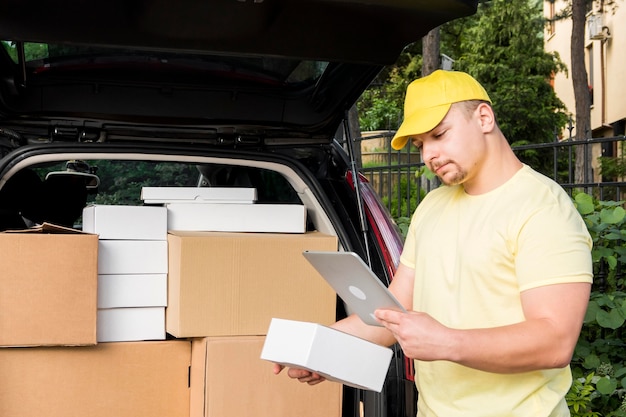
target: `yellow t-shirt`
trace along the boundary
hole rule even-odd
[[[591,239],[584,222],[568,196],[559,185],[525,165],[505,184],[485,194],[473,196],[466,194],[461,186],[443,186],[429,193],[414,214],[401,258],[402,263],[415,270],[413,310],[426,312],[446,326],[461,329],[497,327],[524,321],[519,293],[530,288],[559,283],[592,282]],[[476,370],[447,361],[422,362],[415,360],[416,384],[419,392],[418,417],[441,417],[570,416],[564,397],[571,384],[570,367],[515,374],[496,374]]]

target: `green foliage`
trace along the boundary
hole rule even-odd
[[[534,5],[527,0],[495,0],[480,4],[479,16],[475,24],[466,29],[469,35],[464,38],[461,47],[463,53],[455,64],[456,69],[467,71],[476,77],[483,85],[490,95],[502,130],[511,143],[522,141],[541,143],[554,141],[555,128],[559,131],[564,127],[567,119],[564,105],[558,98],[548,82],[554,74],[566,70],[565,64],[560,60],[558,55],[544,51],[543,40],[543,32],[544,22],[542,14],[541,3]]]
[[[566,401],[570,409],[571,415],[573,417],[598,417],[601,415],[597,412],[594,412],[590,410],[593,395],[595,391],[595,387],[592,381],[594,377],[593,372],[585,377],[573,381],[572,387],[566,396]]]
[[[401,216],[403,217],[397,217],[395,220],[398,227],[404,239],[405,238],[406,238],[408,231],[408,230],[410,223],[410,219],[412,218],[405,216]]]
[[[594,247],[592,253],[596,281],[595,285],[600,289],[612,293],[624,290],[624,278],[620,276],[622,271],[618,269],[618,263],[626,263],[626,249],[624,245],[626,238],[626,212],[623,207],[623,202],[603,201],[597,201],[587,194],[579,193],[575,196],[575,203],[585,222],[593,240]]]
[[[137,205],[142,203],[140,199],[142,186],[193,186],[197,185],[199,174],[195,167],[184,164],[132,161],[104,161],[89,161],[90,165],[97,168],[97,173],[101,182],[99,194],[95,198],[95,204]]]
[[[48,57],[48,49],[47,44],[39,43],[26,43],[24,46],[24,53],[26,61],[28,61],[46,58]],[[1,41],[3,46],[13,61],[17,63],[18,61],[18,54],[15,42]]]
[[[619,146],[619,155],[615,156],[599,156],[598,161],[600,168],[600,173],[604,181],[615,181],[624,178],[626,175],[626,151],[624,146]]]
[[[426,195],[426,190],[420,189],[420,197],[418,202],[417,195],[417,184],[414,182],[410,182],[411,189],[409,207],[406,206],[406,198],[392,199],[390,206],[389,203],[389,197],[382,197],[383,202],[387,207],[391,207],[390,212],[400,231],[403,238],[406,238],[411,218],[411,216],[406,214],[412,211]],[[428,166],[422,165],[415,173],[416,180],[423,176],[428,180],[432,180],[435,178],[435,174],[426,167]],[[405,196],[406,194],[408,182],[406,178],[402,178],[400,186],[401,190],[400,195]],[[398,201],[402,201],[400,207],[398,207]]]
[[[383,94],[378,90],[367,90],[362,96],[360,101],[369,103],[363,112],[359,114],[359,121],[361,130],[365,131],[384,130],[395,128],[397,126],[399,114],[401,114],[397,98],[392,96]]]
[[[622,157],[618,158],[614,157],[605,157],[603,156],[598,158],[600,173],[605,181],[613,181],[619,178],[623,178],[626,174],[626,160]]]
[[[407,227],[409,222],[404,222],[399,219],[408,217],[414,208],[418,203],[418,188],[416,182],[407,180],[408,179],[402,176],[397,191],[397,197],[402,196],[402,198],[393,198],[390,200],[388,196],[384,196],[382,199],[383,204],[388,207],[391,215],[396,221],[402,231],[403,227],[399,225],[406,223]],[[424,197],[425,193],[424,189],[420,189],[420,201]],[[403,235],[406,236],[406,226]],[[406,198],[407,194],[411,197],[408,199]]]
[[[511,143],[543,143],[555,140],[555,132],[562,130],[567,120],[564,104],[559,100],[549,83],[552,76],[558,72],[565,71],[566,67],[557,54],[545,52],[543,46],[543,16],[540,2],[532,3],[526,0],[494,0],[480,3],[477,14],[469,17],[452,21],[441,26],[441,52],[455,59],[454,69],[466,71],[473,75],[485,86],[493,102],[500,126]],[[362,130],[379,129],[395,129],[400,125],[405,88],[411,81],[421,76],[421,43],[408,46],[394,65],[385,70],[357,104]],[[539,171],[551,161],[550,156],[544,161],[540,155],[532,155],[540,164],[532,163]]]
[[[626,319],[626,289],[621,267],[626,261],[626,212],[623,207],[624,202],[600,201],[585,193],[579,193],[574,196],[574,203],[584,219],[593,241],[592,257],[594,268],[594,283],[582,330],[571,363],[572,372],[575,380],[566,398],[573,416],[626,416],[626,344],[624,340],[624,331]]]
[[[402,113],[402,105],[406,88],[408,81],[400,73],[399,68],[396,67],[387,72],[387,83],[380,87],[368,89],[362,94],[357,103],[361,131],[386,130],[392,130],[397,128],[401,121]]]

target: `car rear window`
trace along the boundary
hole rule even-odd
[[[302,204],[298,194],[282,174],[267,169],[237,165],[217,164],[196,164],[165,161],[125,160],[73,160],[32,166],[14,174],[0,190],[0,230],[17,227],[12,223],[18,213],[36,223],[46,221],[79,228],[82,223],[82,209],[89,204],[114,205],[142,205],[141,192],[143,187],[232,187],[255,188],[257,192],[256,204]]]
[[[139,67],[143,70],[201,72],[225,78],[245,79],[284,84],[314,83],[323,73],[329,62],[268,57],[235,57],[224,55],[155,51],[121,48],[111,48],[87,46],[24,42],[23,45],[26,67],[35,73],[64,70],[68,71],[77,69],[86,70],[91,69],[98,70],[107,69]],[[19,64],[19,43],[4,40],[2,45],[15,64]]]

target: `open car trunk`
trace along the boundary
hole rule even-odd
[[[316,389],[271,373],[271,365],[259,360],[259,349],[272,316],[328,324],[351,313],[300,255],[303,249],[322,249],[356,252],[387,286],[398,264],[403,241],[392,219],[340,141],[347,112],[383,67],[393,63],[404,47],[444,22],[476,12],[477,1],[289,0],[113,0],[108,2],[13,0],[0,3],[0,268],[0,415],[64,417],[68,415],[173,417],[262,416],[393,417],[416,416],[416,395],[411,362],[396,345],[381,393],[327,382]],[[218,201],[219,216],[204,210],[205,202],[185,201],[184,227],[169,224],[170,206],[141,199],[142,187],[254,189],[254,201]],[[124,237],[83,231],[102,207],[125,213],[112,220]],[[167,219],[147,228],[150,237],[136,234],[152,210],[121,227],[134,210],[157,209]],[[118,296],[101,299],[113,287],[137,281],[139,275],[161,295],[151,302],[130,297],[151,293],[146,286],[112,292]],[[299,229],[257,229],[265,213],[281,228],[290,219]],[[32,233],[48,223],[73,231],[69,236]],[[148,269],[116,270],[111,267],[137,263]],[[191,288],[178,286],[185,276],[193,276]]]

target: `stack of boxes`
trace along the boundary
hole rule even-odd
[[[334,382],[313,387],[294,382],[285,375],[273,376],[271,363],[259,359],[272,317],[283,317],[330,324],[335,320],[336,294],[301,255],[304,250],[337,250],[337,237],[306,231],[306,211],[303,205],[254,204],[257,190],[241,188],[226,189],[191,189],[143,188],[142,193],[143,203],[162,204],[168,210],[168,306],[166,310],[166,331],[174,338],[192,340],[190,411],[191,417],[238,416],[253,413],[262,416],[339,416],[341,412],[341,385]]]
[[[247,415],[253,412],[257,416],[341,416],[342,384],[332,382],[311,386],[294,382],[284,373],[275,377],[270,362],[259,359],[273,318],[331,325],[335,320],[336,294],[301,255],[304,250],[337,251],[337,237],[306,230],[306,212],[304,206],[255,204],[256,189],[228,189],[224,195],[220,189],[143,188],[142,196],[147,206],[88,206],[83,213],[83,230],[64,234],[0,233],[0,264],[14,268],[0,276],[0,346],[0,369],[0,415],[45,416],[88,415],[92,416],[223,417]],[[22,350],[16,346],[39,346]]]
[[[83,231],[98,235],[98,307],[97,338],[98,342],[153,340],[165,340],[165,308],[167,304],[167,274],[168,270],[167,239],[167,212],[164,207],[95,205],[86,207],[83,211]]]
[[[159,204],[167,207],[168,215],[168,230],[191,231],[285,233],[304,233],[306,228],[306,210],[303,205],[295,204],[254,204],[257,198],[256,188],[188,187],[143,187],[141,197],[145,204]]]
[[[40,228],[25,231],[0,234],[0,313],[0,416],[45,417],[89,416],[94,417],[132,417],[140,415],[159,417],[189,417],[189,369],[191,357],[191,341],[184,340],[97,343],[97,337],[98,267],[98,235],[43,224]]]

